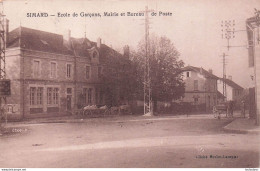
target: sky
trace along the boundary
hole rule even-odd
[[[120,16],[104,17],[103,12],[115,12],[119,14],[127,12],[137,13],[144,10],[146,5],[157,13],[157,16],[150,16],[150,32],[160,36],[166,36],[173,42],[176,48],[181,54],[180,59],[184,61],[186,65],[190,65],[207,69],[213,69],[213,74],[222,77],[222,72],[223,68],[222,57],[223,53],[227,54],[227,66],[226,64],[227,76],[231,74],[233,81],[245,88],[252,86],[252,82],[250,78],[252,71],[248,66],[247,36],[245,30],[246,27],[245,22],[247,18],[254,16],[254,8],[260,9],[260,0],[157,0],[101,0],[97,1],[91,0],[33,0],[9,0],[4,2],[4,13],[10,21],[10,31],[20,26],[46,31],[59,34],[66,34],[67,30],[71,30],[72,37],[84,37],[84,34],[90,41],[95,41],[100,37],[102,42],[117,50],[121,50],[125,45],[129,45],[131,49],[136,49],[139,41],[143,38],[145,33],[143,16]],[[235,20],[235,30],[242,30],[235,33],[235,38],[230,40],[230,46],[244,46],[227,49],[227,39],[222,39],[221,24],[222,20]],[[48,13],[49,17],[27,17],[27,13],[38,13],[40,12]],[[102,17],[80,17],[80,12],[87,13],[101,13]],[[158,16],[160,11],[173,13],[171,16]],[[70,17],[58,17],[58,13],[67,14],[71,15]],[[72,17],[73,13],[77,13],[79,17]]]

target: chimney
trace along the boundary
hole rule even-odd
[[[101,38],[98,38],[97,41],[97,47],[100,48],[101,46]]]
[[[211,69],[210,69],[207,71],[211,74],[213,74],[213,70]]]
[[[69,41],[71,38],[71,31],[72,30],[68,29],[63,37],[65,40]]]
[[[232,76],[229,75],[228,78],[230,80],[232,80]]]
[[[71,47],[71,31],[69,28],[63,36],[63,39],[67,41],[66,44],[67,45],[68,45],[70,49]],[[63,43],[64,43],[64,42],[63,41]]]
[[[9,40],[9,21],[7,18],[5,21],[5,33],[6,47],[7,47]]]
[[[126,57],[128,59],[129,59],[130,53],[129,46],[127,44],[126,47],[125,45],[123,49],[124,51],[124,55],[123,53],[124,57]]]

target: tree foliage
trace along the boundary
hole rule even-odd
[[[115,51],[111,50],[108,54],[108,58],[106,58],[105,65],[103,72],[102,81],[102,89],[104,93],[105,91],[105,101],[106,105],[111,106],[117,106],[124,103],[127,103],[133,99],[136,91],[136,75],[137,73],[135,69],[136,68],[134,64],[130,61],[128,57],[122,55]]]
[[[183,95],[184,91],[184,84],[181,75],[179,74],[181,69],[184,65],[183,61],[179,59],[180,53],[176,49],[172,42],[166,37],[158,37],[153,35],[150,39],[150,72],[151,80],[152,94],[152,98],[155,103],[158,101],[171,101],[172,99],[176,99]],[[140,80],[143,80],[143,76],[145,63],[145,42],[141,41],[138,46],[138,50],[133,56],[133,61],[138,67],[139,77],[137,79],[140,84]]]

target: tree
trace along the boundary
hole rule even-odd
[[[184,84],[181,75],[179,74],[181,69],[184,65],[184,62],[181,60],[179,60],[180,53],[176,49],[172,42],[166,37],[158,37],[153,34],[150,38],[150,55],[149,53],[150,60],[150,73],[151,79],[152,97],[154,104],[154,111],[157,111],[157,101],[172,101],[173,99],[177,99],[183,95],[184,91]],[[143,80],[145,55],[145,42],[141,40],[138,46],[138,50],[133,56],[133,62],[138,65],[139,78],[136,80]]]
[[[137,85],[136,81],[136,77],[137,71],[136,73],[135,67],[132,61],[130,61],[128,56],[122,55],[116,51],[108,47],[103,47],[103,54],[104,54],[103,58],[105,66],[103,71],[102,80],[101,90],[105,93],[105,104],[109,106],[117,106],[123,103],[127,103],[133,99],[135,94]]]

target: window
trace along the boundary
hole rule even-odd
[[[67,64],[66,74],[67,78],[71,78],[72,74],[72,64]]]
[[[48,105],[52,104],[52,88],[47,88],[47,104],[50,104]]]
[[[98,67],[98,78],[101,78],[102,74],[102,67]]]
[[[59,93],[58,92],[58,88],[54,88],[53,91],[53,104],[57,105],[58,103]]]
[[[102,104],[103,102],[103,93],[104,92],[100,91],[99,98],[99,104]]]
[[[98,91],[100,90],[96,89],[95,94],[95,98],[96,104],[99,104],[98,101],[99,103],[98,99],[98,95],[99,95]]]
[[[38,87],[37,90],[37,103],[38,105],[42,105],[43,103],[42,104],[43,99],[42,101],[43,97],[43,88],[42,87]]]
[[[36,91],[36,87],[30,87],[30,105],[35,105],[36,103],[35,104]]]
[[[95,50],[93,53],[93,58],[95,58],[99,55],[98,54]]]
[[[51,78],[56,78],[56,63],[55,62],[51,62]]]
[[[54,88],[51,87],[47,88],[47,104],[50,105],[58,105],[59,103],[59,88]]]
[[[91,70],[90,66],[86,66],[86,79],[90,79],[90,74]]]
[[[198,80],[194,80],[194,90],[198,90]]]
[[[67,88],[67,94],[72,94],[72,88]]]
[[[42,105],[43,103],[43,88],[41,87],[30,87],[30,105]]]
[[[88,90],[88,104],[92,104],[92,89],[90,87]]]
[[[33,73],[35,78],[38,78],[40,75],[40,61],[34,60],[33,63]]]
[[[190,77],[190,73],[188,72],[186,72],[186,77]]]
[[[86,98],[87,100],[87,88],[83,88],[83,92],[84,104],[88,103],[87,102]]]

